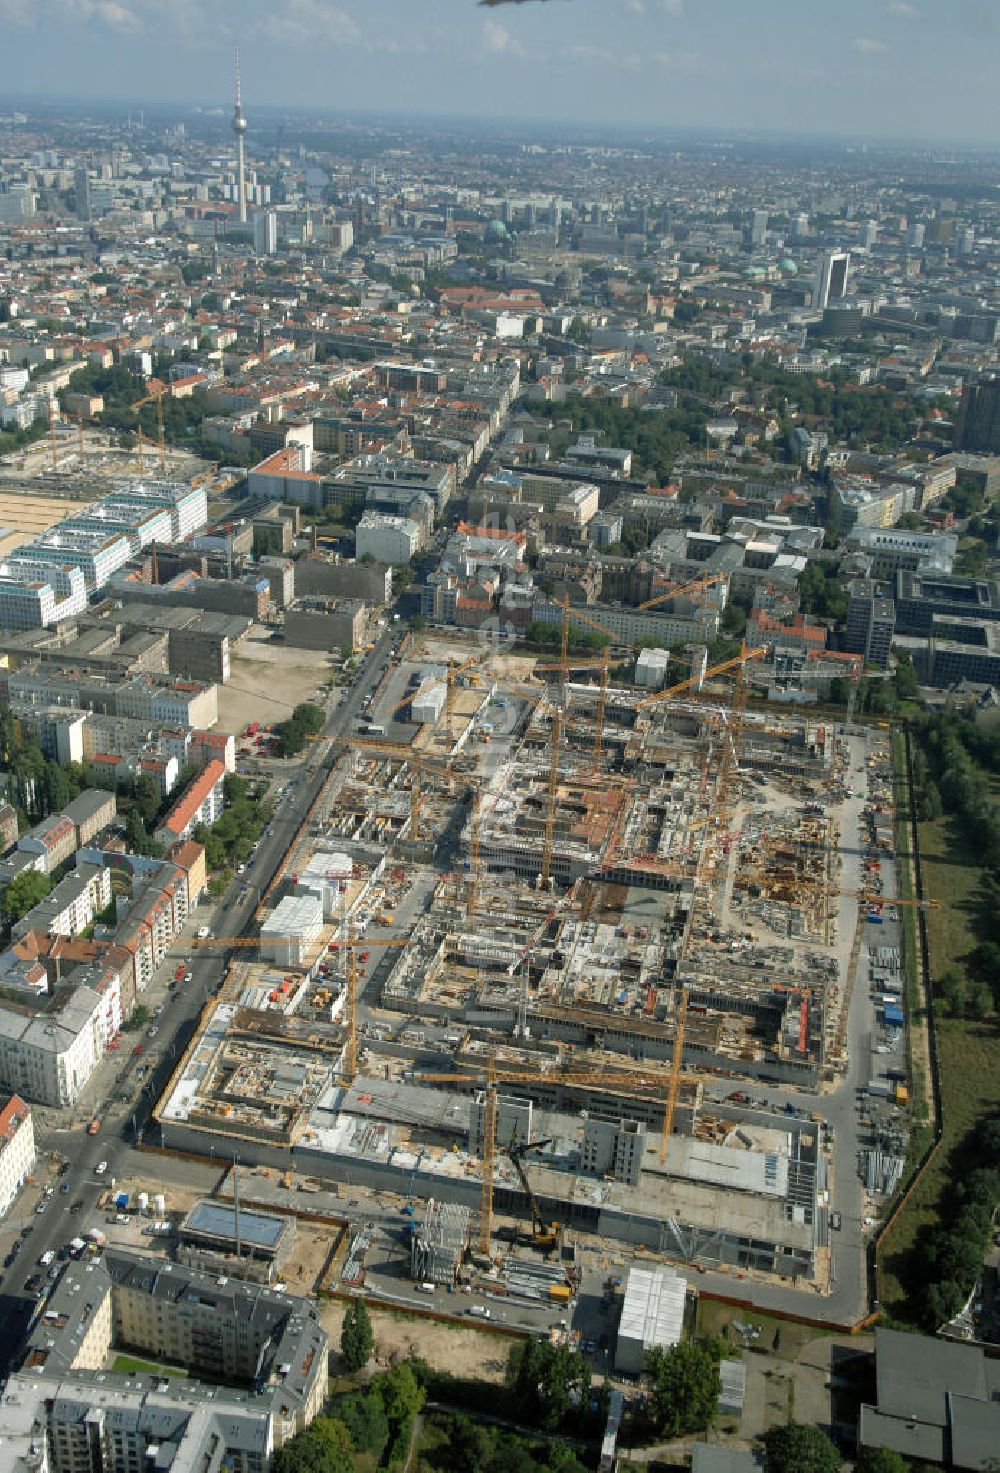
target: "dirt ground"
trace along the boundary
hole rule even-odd
[[[245,639],[239,643],[231,660],[230,682],[218,688],[219,729],[239,733],[252,721],[272,724],[286,719],[296,704],[313,698],[319,686],[330,678],[331,668],[325,652],[292,649],[279,642],[271,641],[268,630],[255,625]]]
[[[0,555],[5,554],[67,517],[84,509],[83,504],[78,501],[51,497],[17,494],[0,490]]]
[[[417,1353],[434,1368],[464,1377],[496,1382],[503,1380],[512,1339],[503,1335],[440,1323],[432,1320],[378,1309],[368,1305],[375,1341],[375,1365],[384,1367]],[[334,1349],[339,1345],[345,1302],[328,1301],[321,1306],[321,1319]]]

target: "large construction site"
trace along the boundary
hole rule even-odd
[[[821,1111],[799,1108],[797,1094],[835,1087],[849,1064],[848,1010],[868,925],[882,922],[882,894],[893,895],[891,821],[859,845],[869,808],[866,773],[887,763],[884,742],[817,719],[748,707],[745,656],[657,695],[612,682],[608,662],[557,665],[485,654],[431,637],[387,670],[354,737],[332,753],[330,777],[261,914],[260,936],[241,938],[222,998],[212,1005],[157,1108],[165,1146],[206,1154],[239,1149],[240,1160],[467,1211],[464,1240],[485,1272],[505,1235],[527,1234],[537,1247],[593,1235],[702,1266],[726,1266],[825,1286],[834,1189],[829,1135]],[[785,1105],[755,1101],[741,1085],[786,1089]]]

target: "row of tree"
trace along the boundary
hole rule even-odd
[[[963,848],[980,866],[980,880],[974,922],[979,944],[957,966],[949,967],[937,980],[938,989],[953,1016],[983,1016],[991,1007],[1000,1008],[1000,812],[992,796],[991,777],[1000,770],[1000,733],[982,729],[950,708],[921,712],[912,723],[912,765],[918,816],[927,822],[947,813],[960,829]]]
[[[920,1320],[930,1332],[938,1329],[962,1309],[982,1272],[993,1229],[994,1216],[1000,1206],[1000,1115],[989,1115],[978,1122],[952,1154],[949,1173],[947,1213],[929,1224],[919,1236],[912,1255],[913,1300],[919,1307]]]

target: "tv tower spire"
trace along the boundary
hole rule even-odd
[[[239,219],[242,224],[246,223],[247,217],[246,177],[244,151],[244,138],[248,127],[241,103],[240,53],[237,45],[235,55],[235,106],[231,127],[236,139],[238,207]]]

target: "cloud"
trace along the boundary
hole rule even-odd
[[[704,59],[699,53],[680,50],[659,50],[653,53],[652,59],[658,67],[677,73],[698,73],[704,70]]]
[[[487,19],[484,23],[484,48],[487,53],[493,55],[522,55],[522,49],[520,45],[505,27],[495,21]]]
[[[623,0],[624,7],[630,14],[640,16],[645,14],[645,5],[644,0]]]
[[[896,18],[909,19],[917,19],[920,14],[919,8],[908,0],[887,0],[886,9],[889,15]]]
[[[262,16],[250,29],[250,36],[290,47],[314,47],[319,44],[342,46],[356,46],[362,39],[360,29],[354,20],[340,7],[325,0],[284,0],[279,12]]]
[[[683,0],[660,0],[660,8],[668,15],[677,18],[683,14]]]
[[[568,48],[568,54],[571,59],[585,63],[596,62],[605,63],[609,58],[608,52],[605,48],[579,43]]]
[[[853,39],[851,43],[852,48],[861,55],[875,55],[885,53],[890,49],[886,43],[877,39],[861,36]]]
[[[28,27],[35,18],[35,7],[31,0],[0,0],[0,22],[13,25]]]

